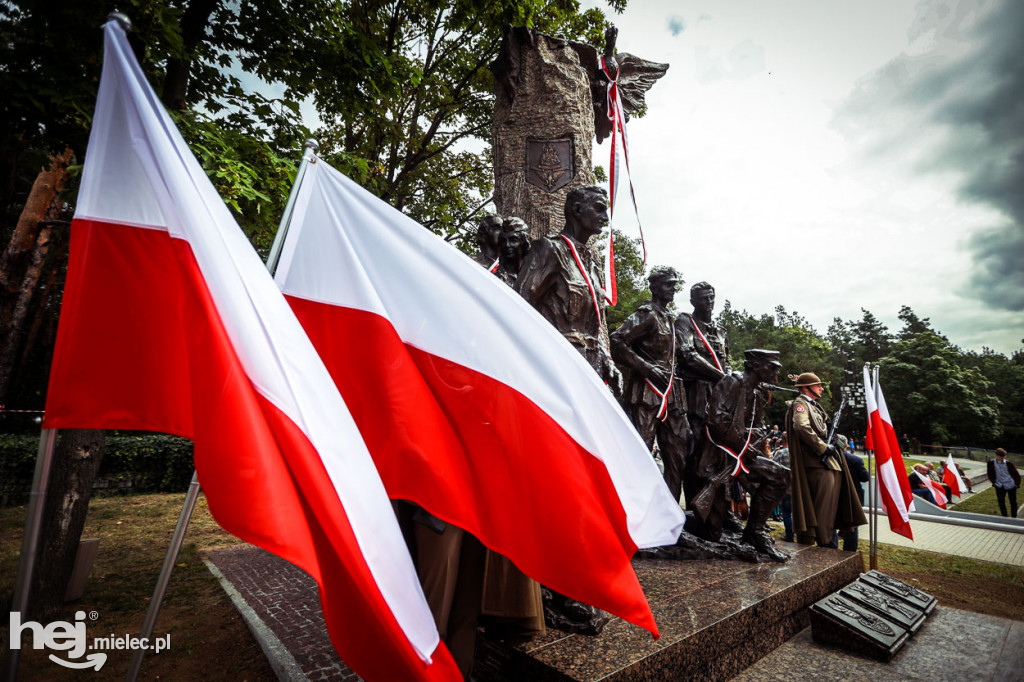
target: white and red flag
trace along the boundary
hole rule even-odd
[[[943,486],[932,480],[927,474],[920,471],[916,471],[919,478],[932,494],[936,506],[945,509],[948,501]]]
[[[866,439],[866,446],[874,450],[876,475],[882,508],[887,515],[891,531],[913,540],[908,512],[913,510],[913,497],[901,452],[876,373],[874,383],[872,383],[869,367],[864,367],[864,383],[869,425],[868,434],[871,439]]]
[[[47,399],[45,428],[151,429],[194,439],[195,465],[213,516],[226,530],[299,566],[317,581],[329,633],[341,657],[364,679],[452,680],[462,678],[438,634],[384,488],[362,438],[332,380],[297,319],[147,83],[117,22],[106,24],[104,65],[71,239],[71,254]]]
[[[952,452],[949,451],[943,473],[943,483],[950,487],[950,497],[955,496],[961,498],[968,489],[966,484],[961,477],[952,456]]]
[[[300,182],[276,277],[348,404],[392,498],[412,500],[436,516],[470,532],[542,584],[656,632],[654,619],[629,560],[637,548],[674,544],[685,519],[636,430],[597,374],[558,332],[509,287],[446,242],[316,158]]]

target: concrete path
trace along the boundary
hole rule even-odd
[[[889,530],[887,517],[880,516],[878,542],[888,544],[1017,566],[1024,567],[1024,534],[1020,533],[967,527],[915,519],[911,520],[912,541]],[[867,539],[867,527],[862,525],[860,537],[862,541]]]

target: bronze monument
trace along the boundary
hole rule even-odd
[[[639,307],[610,337],[612,358],[628,369],[623,395],[624,407],[649,449],[653,449],[656,438],[664,467],[663,478],[677,502],[682,491],[682,473],[690,442],[690,433],[686,410],[686,396],[676,364],[676,335],[674,329],[674,316],[670,310],[678,285],[682,283],[679,273],[671,267],[654,267],[648,278],[652,299]]]
[[[504,218],[501,232],[498,238],[498,267],[494,272],[500,279],[513,288],[517,278],[530,247],[527,225],[521,219],[514,217]]]
[[[575,188],[567,197],[564,206],[565,227],[558,235],[539,238],[532,243],[515,284],[515,289],[581,353],[609,386],[618,394],[621,378],[602,339],[605,303],[602,277],[588,245],[589,240],[601,232],[609,223],[607,192],[597,185]]]
[[[495,265],[499,255],[499,240],[503,225],[503,219],[497,215],[488,215],[481,220],[478,226],[476,238],[478,251],[474,258],[478,263],[488,269],[492,269]]]
[[[689,501],[694,513],[693,523],[687,523],[687,531],[708,540],[717,541],[721,540],[726,507],[726,487],[733,477],[737,478],[746,490],[752,490],[749,517],[739,542],[752,547],[757,553],[776,561],[785,561],[789,556],[776,549],[764,530],[768,516],[785,494],[789,483],[789,469],[764,456],[767,432],[763,425],[764,409],[771,399],[770,390],[760,385],[775,383],[781,365],[778,351],[758,350],[744,351],[745,368],[742,373],[731,372],[715,384],[707,409],[705,427],[705,441],[697,467],[698,476],[707,482],[702,490]]]
[[[725,331],[713,322],[713,314],[715,299],[715,289],[708,283],[703,281],[692,285],[690,292],[690,301],[693,306],[693,313],[680,313],[675,320],[675,329],[677,348],[677,360],[686,391],[689,424],[692,435],[692,456],[688,457],[684,470],[683,485],[688,509],[690,500],[699,492],[703,485],[696,472],[697,461],[704,447],[705,433],[705,417],[714,384],[731,371],[728,358],[729,346]]]
[[[562,206],[570,190],[593,183],[592,139],[604,140],[612,130],[607,109],[609,76],[615,80],[625,116],[645,107],[644,95],[667,70],[668,65],[649,62],[625,53],[614,54],[617,29],[609,28],[604,49],[609,74],[598,67],[598,50],[589,45],[550,36],[527,27],[509,27],[492,70],[495,77],[495,112],[493,124],[494,202],[499,213],[524,218],[533,238],[554,234],[562,227]]]

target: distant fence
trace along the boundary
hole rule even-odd
[[[966,459],[976,461],[984,461],[994,458],[994,449],[969,446],[920,445],[922,456],[928,456],[946,458],[949,452],[952,452],[954,459]],[[1018,453],[1007,453],[1007,459],[1019,466],[1024,466],[1024,454]]]

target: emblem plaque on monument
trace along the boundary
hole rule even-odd
[[[553,193],[567,185],[574,178],[573,155],[573,140],[571,136],[555,139],[526,139],[526,166],[528,183],[546,192]]]

